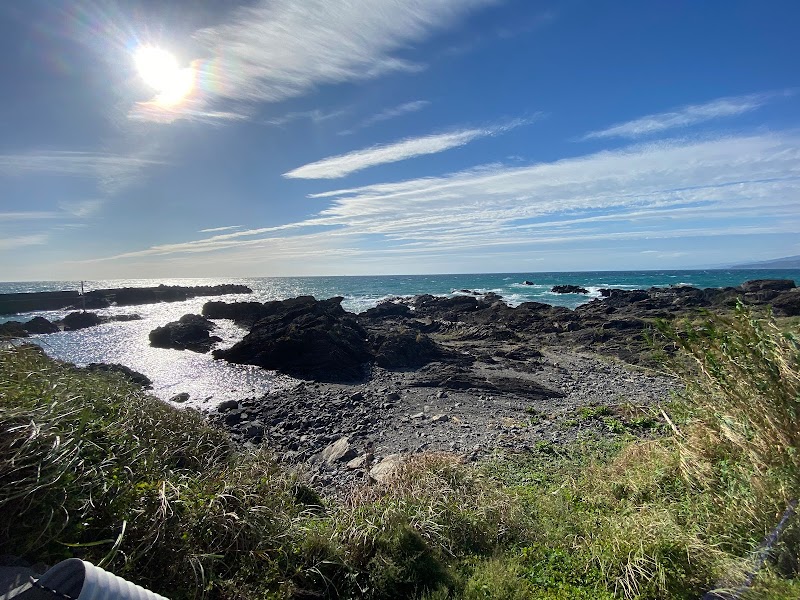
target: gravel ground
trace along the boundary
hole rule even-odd
[[[496,451],[523,452],[571,442],[579,437],[613,436],[625,432],[636,432],[632,415],[641,415],[667,399],[677,384],[674,379],[603,356],[553,348],[532,351],[521,345],[495,347],[496,354],[484,356],[469,368],[436,363],[416,371],[386,371],[375,366],[367,382],[352,385],[304,382],[261,398],[225,403],[210,417],[228,427],[235,438],[245,445],[265,444],[274,449],[280,460],[307,471],[312,482],[323,487],[341,489],[369,478],[370,469],[383,459],[429,451],[451,451],[470,461]]]

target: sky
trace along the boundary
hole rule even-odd
[[[800,4],[795,1],[465,0],[8,0],[0,4],[0,280],[403,274],[707,268],[800,254],[800,35]]]

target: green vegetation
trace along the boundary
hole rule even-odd
[[[52,361],[30,346],[0,351],[0,551],[51,562],[77,555],[172,598],[417,598],[514,599],[697,598],[717,585],[737,589],[758,566],[753,557],[790,502],[800,497],[800,351],[793,323],[777,325],[740,307],[733,316],[660,328],[660,344],[678,347],[671,364],[687,385],[665,415],[623,407],[587,407],[574,421],[617,430],[611,441],[589,437],[568,446],[544,443],[528,456],[499,457],[480,465],[464,465],[448,454],[425,454],[408,461],[388,483],[356,490],[344,501],[323,501],[297,478],[281,469],[267,452],[241,452],[193,411],[175,411],[112,375],[87,373]],[[799,596],[800,517],[792,519],[744,597],[785,599]]]

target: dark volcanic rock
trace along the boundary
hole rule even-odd
[[[525,379],[518,377],[495,377],[489,378],[478,376],[471,369],[458,366],[444,366],[436,364],[432,364],[420,370],[410,385],[414,387],[435,387],[453,390],[477,390],[498,393],[507,393],[529,397],[552,398],[563,397],[563,393],[543,386],[532,379]]]
[[[320,301],[310,296],[296,298],[275,303],[276,312],[258,321],[247,336],[228,350],[215,350],[214,357],[241,364],[252,364],[268,369],[274,369],[294,377],[324,381],[350,381],[362,378],[364,374],[363,365],[372,359],[366,332],[353,315],[344,311],[341,306],[342,296]]]
[[[0,338],[7,338],[28,337],[28,333],[21,322],[15,321],[8,321],[8,322],[0,324]]]
[[[772,300],[771,304],[776,314],[784,316],[800,316],[800,288],[796,288],[782,292]]]
[[[588,290],[582,287],[575,285],[556,285],[551,288],[551,291],[555,293],[564,294],[570,293],[573,294],[587,294]]]
[[[535,284],[532,281],[526,280],[522,282],[523,285],[527,285],[530,286]]]
[[[741,286],[742,292],[749,293],[767,291],[774,291],[778,292],[793,289],[796,287],[794,280],[764,279],[762,280],[753,280],[745,282]]]
[[[231,284],[225,284],[213,286],[167,286],[162,284],[156,287],[138,288],[128,288],[96,290],[86,294],[87,300],[98,296],[112,300],[119,306],[126,306],[130,305],[180,301],[199,296],[208,296],[230,294],[247,294],[252,293],[251,289],[245,285]]]
[[[375,350],[375,361],[379,366],[390,369],[399,368],[414,368],[423,366],[431,362],[448,358],[450,354],[446,352],[427,335],[411,331],[390,331],[385,334],[372,336],[371,341]]]
[[[259,320],[265,317],[276,313],[277,309],[277,302],[260,303],[258,302],[244,302],[228,303],[220,301],[211,301],[205,303],[202,310],[202,315],[208,318],[215,319],[231,319],[238,325],[245,327],[251,327]]]
[[[35,317],[23,325],[23,327],[28,333],[41,334],[48,334],[55,333],[60,331],[59,327],[54,323],[42,317]]]
[[[65,331],[70,331],[82,329],[98,325],[102,323],[103,321],[100,316],[92,312],[72,312],[65,316],[62,322]]]
[[[91,372],[107,372],[118,373],[135,384],[142,386],[143,388],[148,389],[152,387],[152,381],[145,375],[120,364],[112,363],[108,364],[104,363],[89,363],[84,369]]]
[[[390,317],[412,317],[412,311],[407,305],[391,301],[386,301],[379,304],[375,307],[367,310],[359,315],[360,318],[373,319],[380,319]]]
[[[450,321],[457,321],[462,319],[462,315],[478,310],[481,304],[477,298],[470,296],[439,297],[426,294],[424,295],[416,296],[413,301],[416,315],[423,316],[428,316]]]
[[[208,352],[216,342],[221,341],[219,337],[208,334],[215,326],[211,321],[199,315],[188,314],[183,316],[177,321],[169,323],[162,327],[158,327],[150,332],[149,337],[151,346],[163,348],[170,348],[180,350],[188,349],[197,352]]]

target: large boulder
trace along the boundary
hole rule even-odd
[[[765,279],[763,280],[754,280],[745,282],[741,287],[744,294],[743,300],[748,303],[755,303],[757,304],[770,303],[782,293],[796,288],[793,280],[777,280]]]
[[[246,337],[228,350],[214,350],[214,357],[241,364],[250,364],[276,370],[294,377],[324,381],[351,381],[361,379],[364,374],[363,366],[372,359],[366,332],[353,315],[344,311],[341,306],[342,296],[318,301],[309,295],[273,303],[274,312],[258,321]]]
[[[245,327],[251,327],[259,320],[276,312],[275,302],[262,303],[256,302],[242,302],[228,303],[220,301],[209,301],[204,304],[202,311],[202,315],[211,319],[231,319],[238,325]]]
[[[431,362],[448,358],[448,354],[443,351],[441,347],[425,334],[406,330],[404,331],[391,331],[381,334],[371,336],[375,355],[375,361],[379,366],[390,369],[395,368],[414,368],[423,366]]]
[[[760,280],[752,280],[744,282],[741,286],[742,291],[746,293],[750,293],[768,291],[773,291],[778,292],[793,289],[796,287],[794,280],[782,279],[762,279]]]
[[[78,330],[98,325],[103,322],[101,318],[98,314],[91,312],[72,312],[65,316],[62,322],[65,331],[71,331]]]
[[[148,377],[143,374],[123,365],[115,363],[91,363],[84,367],[85,370],[91,372],[117,373],[133,383],[147,389],[152,388],[152,382]]]
[[[209,332],[215,328],[215,324],[200,315],[188,314],[183,316],[178,320],[152,330],[149,335],[150,345],[154,347],[182,350],[189,350],[197,352],[208,352],[215,343],[222,340],[216,336],[211,336]]]
[[[775,314],[782,316],[800,316],[800,287],[783,292],[773,299],[771,304],[774,310]]]
[[[370,319],[379,319],[399,317],[412,317],[413,314],[409,306],[398,302],[390,301],[384,301],[376,306],[365,311],[359,314],[359,317]]]
[[[10,321],[0,324],[0,338],[11,338],[28,337],[28,333],[21,322],[17,321]]]
[[[60,330],[58,326],[47,319],[40,316],[38,316],[23,324],[23,328],[29,333],[36,334],[49,334],[59,332]]]

